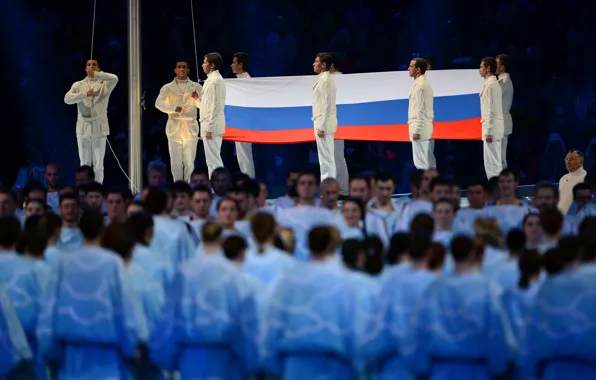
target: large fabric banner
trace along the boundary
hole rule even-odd
[[[225,113],[227,126],[224,138],[232,141],[275,144],[311,142],[315,140],[312,118],[312,90],[317,80],[316,74],[311,76],[277,77],[226,80],[227,92]],[[335,139],[377,141],[409,141],[407,118],[409,93],[414,81],[406,71],[340,75],[333,76],[337,89],[337,114],[339,125]],[[435,117],[433,139],[481,140],[479,91],[484,83],[477,70],[443,70],[426,72],[427,79],[434,91],[434,113]]]

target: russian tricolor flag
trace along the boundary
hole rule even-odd
[[[311,142],[315,140],[312,120],[312,89],[317,80],[317,75],[308,76],[232,79],[226,80],[227,90],[225,114],[227,124],[225,139],[234,141],[277,144]],[[387,141],[409,141],[407,118],[409,93],[414,81],[406,71],[340,75],[334,75],[337,91],[337,114],[339,125],[335,138],[347,140]],[[435,117],[433,139],[481,140],[479,91],[484,83],[477,70],[443,70],[427,72],[426,77],[434,91],[434,113]]]

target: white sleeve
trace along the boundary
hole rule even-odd
[[[175,111],[176,107],[174,105],[170,105],[166,104],[166,99],[169,92],[167,85],[164,85],[160,90],[160,92],[155,102],[155,107],[162,112],[169,114],[175,113]]]
[[[198,97],[195,101],[194,99],[194,103],[197,108],[199,108],[201,107],[201,103],[203,87],[198,83],[197,84],[195,89],[198,95]]]
[[[71,105],[84,101],[87,96],[86,92],[82,91],[80,87],[81,87],[79,82],[75,82],[72,86],[70,90],[65,94],[64,101],[66,104]]]
[[[117,84],[119,80],[118,76],[114,74],[109,73],[105,72],[95,72],[94,75],[95,78],[102,80],[106,83],[106,90],[107,94],[105,95],[108,95],[113,91]]]
[[[497,88],[494,86],[488,86],[485,92],[484,103],[486,111],[485,116],[483,120],[486,124],[486,135],[492,136],[494,132],[496,127],[495,100],[498,95],[497,92]]]

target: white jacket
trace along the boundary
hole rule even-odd
[[[420,134],[420,140],[423,141],[431,139],[433,131],[434,111],[433,105],[434,97],[433,91],[426,79],[425,75],[421,75],[415,80],[413,85],[409,94],[408,123],[409,127],[409,137],[412,142],[412,134]]]
[[[236,76],[237,78],[244,79],[251,78],[250,74],[248,72],[244,72],[240,74],[237,74]]]
[[[209,73],[207,79],[204,83],[201,102],[200,118],[201,128],[201,136],[204,137],[207,132],[211,132],[213,136],[222,136],[225,132],[225,117],[224,113],[226,94],[226,85],[219,71],[214,71]]]
[[[501,88],[495,76],[489,76],[485,81],[480,91],[481,114],[482,132],[482,139],[485,140],[487,135],[491,135],[494,141],[502,138],[504,133],[503,108],[502,105],[502,93]]]
[[[510,111],[512,105],[514,93],[514,88],[510,77],[508,73],[504,73],[499,75],[498,82],[501,88],[502,92],[503,117],[504,119],[504,134],[508,135],[512,134],[512,129],[513,125],[511,116]]]
[[[179,81],[176,77],[173,81],[163,86],[155,102],[155,107],[168,115],[168,121],[166,125],[166,136],[184,139],[197,138],[199,129],[197,121],[197,110],[200,106],[200,102],[202,90],[201,85],[188,79],[185,81]],[[199,96],[197,100],[193,99],[192,94],[196,91]],[[174,111],[178,106],[182,107],[182,112],[178,113]]]
[[[94,72],[94,78],[86,78],[73,84],[71,88],[65,95],[64,102],[69,105],[77,104],[78,116],[77,115],[76,131],[77,137],[88,138],[94,138],[105,137],[109,135],[109,127],[107,115],[108,104],[110,95],[116,86],[119,80],[116,75],[104,72]],[[98,94],[94,96],[87,96],[87,92],[92,89]]]
[[[312,120],[314,123],[314,127],[315,131],[322,131],[328,134],[332,134],[336,132],[338,124],[336,106],[336,86],[329,72],[326,71],[319,74],[317,82],[314,86],[312,98],[313,106],[312,105],[313,115]]]

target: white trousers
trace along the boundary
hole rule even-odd
[[[197,150],[198,138],[190,139],[183,139],[170,137],[168,140],[168,145],[171,163],[171,169],[174,181],[182,180],[188,182],[190,181],[191,175],[194,169],[194,164]]]
[[[216,168],[223,167],[223,162],[221,157],[222,135],[218,136],[213,136],[211,140],[204,137],[202,139],[205,153],[206,163],[208,170],[209,178],[211,178],[211,174]]]
[[[507,155],[508,137],[510,136],[506,135],[502,138],[501,142],[501,146],[502,164],[503,169],[507,168],[508,164],[507,163]]]
[[[95,175],[95,181],[103,184],[104,174],[104,159],[105,155],[107,138],[105,137],[96,137],[92,138],[82,137],[77,137],[77,142],[81,166],[86,165],[90,166],[93,168]]]
[[[320,167],[321,177],[321,182],[325,179],[330,177],[335,179],[337,178],[337,174],[334,151],[334,134],[325,134],[322,138],[317,135],[315,130],[316,142]]]
[[[494,177],[498,177],[503,169],[502,160],[502,147],[501,140],[495,141],[493,139],[493,142],[489,143],[485,141],[483,142],[484,152],[484,163],[486,175],[489,180]]]
[[[334,140],[334,153],[336,168],[337,180],[339,184],[340,194],[345,196],[349,195],[349,174],[345,158],[344,150],[345,150],[344,140]]]
[[[412,142],[413,162],[416,168],[420,170],[436,169],[436,160],[434,154],[434,150],[435,140],[416,140]]]
[[[241,172],[246,174],[252,178],[256,177],[255,176],[255,172],[253,156],[252,149],[252,143],[240,142],[235,142],[236,152],[238,162],[239,166]]]

